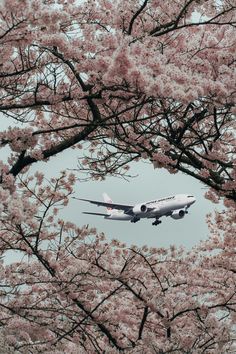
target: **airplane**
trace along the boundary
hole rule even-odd
[[[85,214],[101,216],[105,219],[110,220],[130,221],[131,223],[135,223],[139,221],[144,218],[151,219],[155,219],[152,223],[152,225],[157,225],[161,223],[160,218],[164,216],[171,216],[174,220],[182,219],[188,212],[189,207],[196,201],[195,197],[193,195],[183,194],[178,194],[146,202],[140,203],[133,205],[121,204],[113,203],[109,196],[105,193],[103,193],[103,202],[88,199],[76,198],[77,199],[94,204],[98,206],[102,206],[107,208],[107,213],[83,212]]]

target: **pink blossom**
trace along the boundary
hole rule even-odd
[[[44,159],[44,155],[42,151],[38,149],[36,150],[37,149],[33,150],[34,151],[30,152],[30,156],[35,159],[38,160],[42,160]]]

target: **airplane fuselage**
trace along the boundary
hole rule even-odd
[[[158,219],[164,216],[169,216],[176,220],[181,219],[188,213],[188,209],[195,201],[194,196],[185,194],[179,194],[167,197],[145,202],[132,205],[113,203],[107,195],[105,195],[105,201],[103,202],[93,200],[85,199],[79,199],[83,201],[89,202],[98,206],[102,206],[107,208],[107,213],[83,212],[85,214],[103,216],[107,220],[111,220],[130,221],[134,223],[144,218],[153,218],[156,220],[151,224],[157,225],[162,222]]]
[[[193,196],[189,196],[184,194],[179,194],[177,195],[171,196],[151,201],[141,203],[141,205],[145,205],[154,210],[141,213],[141,211],[138,215],[138,219],[147,218],[158,218],[164,215],[169,216],[173,211],[185,209],[185,213],[189,207],[195,202],[195,198]],[[116,213],[104,216],[105,219],[111,220],[130,221],[134,219],[133,215],[126,214],[123,210],[117,210]]]

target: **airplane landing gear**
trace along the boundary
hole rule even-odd
[[[151,224],[155,226],[156,226],[161,223],[161,221],[157,219]]]
[[[138,222],[140,219],[141,218],[135,217],[132,219],[131,218],[131,222],[134,223]]]

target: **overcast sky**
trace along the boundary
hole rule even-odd
[[[179,193],[186,193],[196,196],[196,203],[190,207],[189,212],[183,219],[175,220],[170,217],[162,217],[162,224],[155,226],[152,225],[152,220],[141,220],[134,224],[128,221],[118,221],[106,220],[102,217],[82,214],[82,211],[104,212],[105,208],[96,206],[89,203],[72,199],[68,206],[63,213],[63,217],[68,220],[75,222],[79,227],[85,224],[96,227],[99,232],[104,232],[109,239],[116,238],[129,245],[133,244],[140,245],[146,244],[150,246],[159,247],[165,247],[174,244],[178,246],[182,245],[188,248],[196,244],[199,240],[207,238],[208,231],[205,219],[206,214],[214,210],[216,206],[204,198],[206,190],[203,184],[192,178],[181,173],[175,174],[170,174],[163,169],[154,169],[151,164],[143,163],[133,163],[129,172],[138,176],[127,181],[123,179],[115,177],[108,177],[105,181],[99,182],[100,181],[77,182],[74,197],[102,200],[102,193],[106,191],[113,201],[118,203],[131,204],[150,200]],[[38,163],[31,167],[32,172],[38,169],[45,173],[48,177],[55,176],[62,170],[66,168],[75,168],[77,163],[76,156],[79,153],[74,150],[69,150],[53,158],[47,163]],[[79,173],[78,176],[83,177]]]

